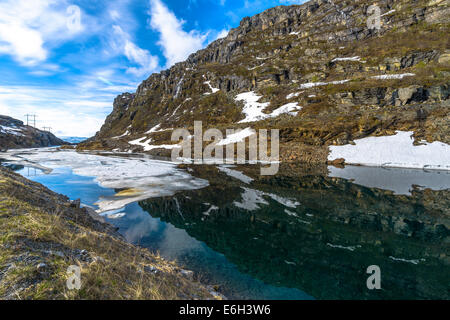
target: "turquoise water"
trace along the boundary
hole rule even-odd
[[[286,299],[299,300],[312,299],[312,297],[298,289],[272,286],[264,283],[242,272],[222,254],[214,251],[203,242],[192,237],[184,230],[176,227],[169,223],[161,221],[161,219],[152,217],[151,212],[144,211],[136,202],[126,206],[122,211],[127,214],[120,219],[106,219],[111,223],[119,228],[119,232],[129,241],[159,253],[165,258],[178,261],[186,268],[195,271],[199,276],[201,280],[205,280],[212,285],[220,285],[227,282],[227,287],[221,290],[231,298],[248,299]],[[73,200],[82,198],[83,205],[95,207],[95,202],[102,196],[111,196],[115,194],[114,190],[100,187],[92,178],[75,175],[70,168],[57,168],[49,175],[43,174],[40,170],[32,168],[24,168],[17,171],[24,176],[46,186],[53,191],[66,195]]]
[[[107,218],[127,240],[161,254],[165,258],[175,260],[186,268],[195,271],[201,281],[219,286],[221,292],[232,299],[450,299],[450,234],[449,230],[450,182],[448,173],[374,168],[339,169],[299,167],[282,168],[279,174],[273,177],[259,177],[249,185],[210,167],[190,167],[191,175],[209,181],[209,186],[198,190],[180,191],[171,196],[157,197],[129,204],[113,213],[124,213],[124,217],[113,219]],[[82,199],[83,205],[94,207],[99,198],[111,196],[120,191],[101,187],[92,178],[75,175],[70,167],[59,167],[48,175],[36,169],[14,166],[19,173],[73,199]],[[381,270],[382,290],[369,290],[366,285],[368,266],[378,265]],[[245,166],[233,169],[251,175],[252,169]]]

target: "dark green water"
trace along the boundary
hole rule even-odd
[[[449,182],[448,175],[439,176],[441,187],[434,191],[412,185],[407,194],[396,194],[388,188],[368,188],[345,179],[328,177],[326,168],[313,168],[298,166],[284,167],[275,177],[259,177],[249,185],[220,172],[214,167],[192,167],[192,174],[209,181],[211,186],[199,190],[180,192],[171,197],[155,198],[128,205],[122,210],[124,217],[110,220],[129,241],[159,252],[164,257],[176,260],[187,268],[196,272],[202,281],[220,286],[220,291],[230,298],[255,299],[450,299],[450,248],[449,244],[450,194],[442,185]],[[111,196],[117,191],[100,187],[91,178],[74,175],[70,168],[59,168],[47,176],[34,169],[15,167],[20,173],[74,199],[81,198],[84,204],[93,206],[100,196]],[[375,264],[381,268],[382,290],[368,290],[366,268]],[[254,168],[235,169],[255,178]],[[412,172],[402,172],[405,177]],[[379,171],[378,176],[387,173]]]

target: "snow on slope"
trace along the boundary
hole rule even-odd
[[[374,79],[381,80],[400,79],[404,79],[402,78],[407,77],[415,76],[415,74],[411,73],[406,73],[404,74],[391,74],[375,76],[371,77]]]
[[[212,81],[207,81],[203,83],[206,84],[207,84],[212,92],[212,95],[213,94],[221,90],[218,88],[216,88],[212,87],[211,82]],[[205,93],[205,95],[210,95],[211,93]]]
[[[176,148],[180,148],[182,147],[178,144],[170,145],[152,145],[149,143],[153,140],[151,138],[147,140],[147,137],[142,137],[142,138],[135,140],[127,142],[132,145],[136,145],[141,146],[144,148],[144,151],[150,151],[154,149],[164,149],[171,150]]]
[[[0,125],[0,133],[2,133],[19,136],[24,136],[21,129],[19,129],[16,127],[12,127]]]
[[[238,123],[254,122],[261,120],[266,116],[262,111],[270,105],[270,102],[262,103],[258,102],[262,97],[252,92],[248,92],[237,95],[236,101],[244,101],[245,105],[244,104],[243,112],[247,117],[243,120]]]
[[[345,61],[349,61],[360,62],[361,60],[362,59],[358,56],[354,56],[356,57],[348,57],[336,58],[331,61],[334,62]]]
[[[413,132],[409,132],[397,131],[396,135],[379,137],[371,137],[355,140],[355,145],[334,146],[330,146],[330,153],[328,159],[330,161],[343,158],[347,164],[358,164],[372,166],[430,169],[450,170],[450,146],[444,143],[438,142],[428,143],[426,142],[422,145],[414,146]]]
[[[244,105],[243,112],[246,115],[245,119],[240,121],[239,123],[243,123],[260,121],[265,119],[278,117],[282,114],[289,114],[295,116],[302,108],[295,103],[289,103],[280,107],[269,114],[263,112],[270,104],[270,102],[263,103],[257,102],[263,97],[258,95],[252,91],[240,94],[236,96],[236,101],[244,101]]]
[[[228,135],[227,138],[221,140],[217,145],[222,146],[236,143],[241,142],[248,137],[249,137],[256,134],[256,131],[251,128],[247,128],[232,134]]]
[[[308,89],[313,88],[319,86],[334,85],[344,84],[350,81],[351,80],[338,80],[340,81],[324,82],[313,82],[305,83],[300,85],[300,89]]]

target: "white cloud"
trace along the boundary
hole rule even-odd
[[[127,72],[139,77],[140,76],[149,75],[149,73],[156,71],[159,67],[159,60],[157,56],[151,55],[149,51],[139,47],[130,40],[130,36],[119,26],[115,25],[113,27],[114,33],[119,37],[114,41],[116,41],[115,46],[126,56],[129,61],[138,65],[140,67],[128,67]]]
[[[216,38],[216,40],[219,39],[224,38],[228,35],[230,30],[226,29],[222,29],[224,30],[221,30],[218,34]]]
[[[75,37],[79,32],[83,31],[84,27],[81,20],[74,19],[74,14],[81,14],[79,7],[67,5],[66,1],[46,0],[5,0],[0,3],[0,54],[7,54],[12,56],[16,61],[25,66],[33,66],[41,62],[46,60],[49,54],[46,45],[52,42],[56,42],[69,39]],[[76,28],[68,28],[71,26],[76,26]]]
[[[180,20],[159,0],[150,0],[150,26],[161,34],[158,43],[162,48],[164,55],[167,61],[167,68],[176,63],[183,61],[192,53],[202,48],[207,38],[208,33],[203,34],[195,30],[188,32],[184,31],[183,28],[184,21]]]
[[[83,83],[75,83],[73,87],[55,88],[50,89],[46,87],[32,86],[0,86],[0,114],[8,115],[18,119],[24,120],[24,114],[37,114],[37,127],[49,126],[53,128],[52,132],[60,136],[78,136],[89,137],[95,134],[100,128],[103,123],[106,116],[111,112],[113,99],[117,94],[121,92],[119,87],[108,87],[97,85],[97,87],[83,86]]]

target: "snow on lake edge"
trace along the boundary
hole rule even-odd
[[[395,167],[404,168],[431,169],[450,170],[450,145],[440,142],[427,143],[417,146],[412,145],[414,141],[413,132],[396,131],[396,135],[391,136],[371,137],[355,140],[355,145],[334,146],[330,146],[330,153],[327,160],[332,161],[343,158],[347,164],[356,164],[370,166]]]

